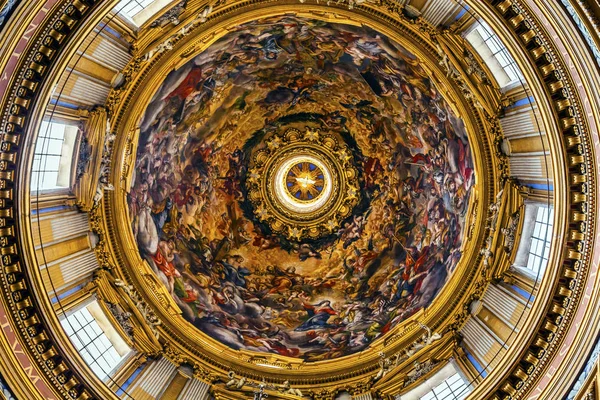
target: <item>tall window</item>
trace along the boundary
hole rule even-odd
[[[125,15],[131,19],[145,8],[155,1],[153,0],[121,0],[115,8],[116,10]]]
[[[517,82],[522,78],[522,74],[516,63],[506,48],[502,43],[499,38],[485,22],[481,21],[465,36],[479,54],[490,69],[497,81],[499,85],[503,88]]]
[[[30,186],[32,191],[44,191],[70,187],[71,172],[74,153],[74,146],[78,131],[77,127],[54,122],[43,121],[41,125],[36,144],[32,169]]]
[[[98,377],[103,380],[113,373],[130,352],[130,348],[125,343],[108,321],[97,302],[94,301],[67,316],[61,319],[61,323],[65,331],[84,360]]]
[[[421,397],[420,400],[461,400],[466,398],[470,391],[469,386],[458,373],[456,373],[434,388],[428,393]]]
[[[544,271],[548,263],[548,259],[549,255],[553,229],[553,223],[554,211],[552,207],[540,206],[537,209],[536,217],[531,240],[527,262],[527,268],[537,275],[539,271]]]

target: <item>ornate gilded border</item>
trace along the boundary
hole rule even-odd
[[[497,385],[496,397],[500,398],[520,396],[538,377],[548,359],[554,351],[577,299],[578,291],[586,275],[592,238],[596,228],[591,216],[593,210],[581,206],[589,202],[595,205],[596,195],[594,163],[591,159],[591,140],[586,130],[575,132],[575,126],[585,127],[580,115],[581,105],[567,77],[565,66],[555,54],[555,50],[529,14],[519,7],[513,7],[513,1],[492,1],[498,13],[511,28],[534,63],[547,92],[553,100],[553,114],[563,130],[565,147],[569,158],[570,188],[572,192],[568,203],[570,230],[559,278],[553,284],[555,290],[554,301],[550,304],[540,330],[530,344],[529,349],[509,377]],[[95,2],[75,0],[73,4],[77,12],[71,15],[60,13],[51,31],[39,33],[38,45],[29,49],[22,67],[22,73],[11,87],[11,98],[3,109],[11,113],[3,118],[4,137],[0,147],[0,217],[2,233],[0,240],[3,270],[2,284],[15,319],[32,354],[37,354],[47,377],[62,395],[78,395],[82,398],[90,398],[92,389],[86,388],[54,346],[35,307],[36,301],[28,290],[30,283],[26,276],[20,250],[19,231],[16,222],[17,217],[15,189],[19,147],[33,106],[51,64],[83,17],[88,14]],[[59,362],[49,365],[48,360]]]
[[[81,24],[83,19],[92,11],[97,2],[90,0],[75,0],[62,4],[54,9],[51,15],[47,17],[42,29],[38,30],[24,56],[20,58],[20,64],[9,90],[2,116],[3,139],[0,146],[0,251],[3,269],[1,280],[5,298],[13,315],[13,320],[19,330],[31,356],[36,362],[56,391],[66,398],[91,399],[93,391],[85,387],[84,381],[68,359],[62,356],[52,340],[52,334],[46,330],[44,319],[39,313],[35,296],[31,290],[31,279],[27,274],[21,246],[19,214],[18,209],[19,196],[17,174],[20,157],[20,151],[29,122],[29,118],[44,82],[54,62],[69,39]]]

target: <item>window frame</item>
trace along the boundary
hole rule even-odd
[[[554,221],[554,204],[535,202],[525,202],[525,218],[513,267],[520,274],[529,279],[533,280],[534,287],[541,280],[548,266],[554,231],[553,227]],[[533,269],[530,260],[532,256],[539,258],[539,264]],[[536,236],[536,228],[539,233],[544,229],[546,239]],[[548,210],[541,220],[539,215],[542,208]],[[535,241],[536,247],[532,253],[532,247]],[[532,224],[528,228],[526,224]],[[539,249],[541,253],[535,253]]]
[[[95,313],[100,312],[107,318],[104,309],[95,297],[91,296],[86,300],[59,316],[59,321],[66,335],[77,352],[85,363],[96,376],[101,380],[105,382],[111,379],[129,360],[135,352],[132,348],[128,346],[128,351],[121,355],[118,351],[114,343],[100,325]],[[96,311],[92,312],[87,308],[91,306],[96,307]],[[95,333],[93,339],[89,332],[90,330]],[[104,356],[111,353],[111,360]],[[99,343],[105,346],[101,349],[98,345]],[[105,366],[111,367],[111,369],[107,371]],[[89,341],[85,342],[86,336]],[[104,367],[99,360],[102,360]],[[115,334],[118,334],[115,328]],[[116,356],[112,354],[111,349]]]
[[[44,119],[39,127],[33,151],[31,169],[29,177],[29,189],[32,196],[62,195],[71,193],[75,180],[75,169],[78,157],[81,134],[81,130],[78,123],[67,123],[63,121]],[[56,174],[56,183],[45,187],[44,182],[47,178],[48,173]],[[68,186],[58,186],[57,184],[60,177],[69,174],[64,180],[68,183]],[[58,137],[52,126],[62,126],[61,136]],[[65,143],[69,144],[72,152],[69,157],[65,152]],[[51,146],[53,142],[60,142],[60,152]],[[68,166],[62,164],[68,157],[70,160]],[[51,165],[47,168],[49,156],[53,160]]]
[[[462,370],[456,360],[451,358],[446,365],[437,370],[434,374],[417,386],[408,391],[395,396],[395,400],[439,400],[449,398],[447,397],[435,397],[447,392],[435,393],[440,388],[444,389],[449,388],[454,399],[466,399],[473,389],[473,383]],[[453,387],[447,382],[450,378],[456,380],[453,384],[457,382],[462,383],[457,387]],[[434,397],[425,397],[431,395]],[[446,388],[442,387],[446,384]]]
[[[498,36],[486,22],[482,20],[477,20],[470,28],[465,31],[464,37],[471,45],[483,60],[486,65],[494,77],[501,90],[508,90],[520,82],[524,81],[523,74],[515,60]],[[478,47],[476,47],[474,42],[469,38],[475,31],[492,56],[506,76],[508,80],[506,83],[500,84],[498,75],[494,72],[495,68],[487,61],[488,55],[481,54]]]

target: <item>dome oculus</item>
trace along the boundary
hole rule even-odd
[[[250,172],[245,184],[255,218],[268,225],[268,230],[276,234],[282,234],[289,240],[315,239],[332,234],[360,201],[358,171],[351,162],[350,151],[339,135],[333,132],[325,133],[308,125],[301,128],[284,128],[283,134],[277,133],[269,138],[264,139],[266,146],[248,150],[251,154]]]
[[[306,202],[312,202],[318,199],[322,193],[324,184],[331,185],[325,178],[324,172],[326,169],[321,167],[316,159],[307,158],[305,159],[296,160],[289,164],[293,165],[288,170],[282,183],[286,188],[289,195],[294,201],[298,200]]]

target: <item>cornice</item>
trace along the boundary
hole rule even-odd
[[[25,245],[17,234],[24,227],[19,218],[23,192],[15,189],[22,180],[15,174],[22,160],[19,150],[26,141],[25,135],[44,81],[61,50],[81,24],[82,19],[94,10],[94,1],[75,1],[59,3],[50,10],[42,8],[43,14],[34,15],[34,23],[30,27],[30,36],[16,37],[14,47],[22,46],[22,53],[11,76],[11,81],[5,94],[2,118],[3,141],[0,147],[0,176],[2,235],[0,242],[3,271],[0,279],[5,295],[4,300],[12,315],[11,319],[20,335],[19,341],[23,342],[23,351],[30,356],[40,370],[41,376],[36,376],[32,383],[46,382],[54,389],[55,395],[39,389],[45,398],[51,398],[56,395],[71,398],[92,398],[90,392],[82,386],[78,370],[71,369],[69,360],[64,357],[53,342],[53,334],[46,330],[38,304],[39,299],[31,291],[31,277],[26,274],[26,259],[32,255],[23,253],[23,249],[34,247]],[[40,15],[46,22],[38,29]]]

